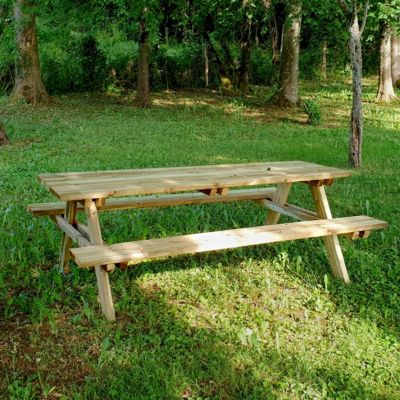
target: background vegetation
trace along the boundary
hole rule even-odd
[[[395,97],[389,102],[376,101],[383,75],[382,62],[400,60],[381,52],[386,36],[398,37],[398,0],[371,1],[362,41],[364,62],[363,101],[365,123],[363,168],[354,171],[352,178],[337,180],[328,191],[334,216],[369,215],[388,221],[390,229],[373,233],[368,240],[341,241],[352,284],[346,285],[332,277],[321,239],[314,239],[182,257],[143,264],[111,275],[118,322],[109,325],[100,314],[94,273],[75,269],[66,277],[56,271],[61,234],[48,218],[34,218],[25,211],[27,203],[55,200],[36,180],[39,173],[290,160],[304,160],[342,168],[348,167],[348,113],[351,108],[352,90],[348,22],[338,3],[356,4],[356,13],[361,19],[364,8],[356,1],[189,1],[56,0],[52,1],[0,0],[0,399],[269,399],[400,399],[400,215],[399,211],[400,123],[395,78],[390,79]],[[106,241],[114,242],[258,225],[264,221],[266,210],[250,202],[112,212],[100,215]],[[273,102],[281,89],[282,41],[288,4],[302,3],[298,91],[301,101],[291,108]],[[21,50],[18,35],[26,26],[36,27],[41,77],[46,95],[38,103],[27,97],[14,98],[21,74]],[[152,108],[136,108],[142,43],[147,42]],[[312,201],[306,187],[295,185],[289,201],[312,208]],[[25,23],[16,22],[15,5],[24,13]],[[243,85],[243,65],[248,65],[248,86]],[[2,146],[5,131],[10,144]]]

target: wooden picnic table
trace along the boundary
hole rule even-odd
[[[50,215],[63,232],[60,260],[60,267],[63,272],[69,272],[70,255],[80,268],[95,267],[100,300],[103,312],[107,319],[114,320],[115,316],[108,273],[114,269],[116,263],[125,269],[128,262],[139,262],[146,259],[259,244],[313,237],[323,237],[333,274],[344,281],[350,282],[337,234],[346,234],[353,238],[366,237],[371,230],[385,228],[387,223],[365,216],[359,216],[333,219],[324,187],[333,183],[334,179],[351,176],[349,171],[301,161],[259,163],[181,167],[42,174],[40,180],[61,202],[33,204],[27,207],[33,215]],[[173,205],[254,200],[269,209],[264,226],[245,228],[115,244],[108,246],[104,245],[98,213],[109,210],[152,207],[163,207]],[[308,183],[316,207],[315,212],[286,202],[293,183]],[[277,225],[281,214],[296,218],[299,222]],[[78,222],[75,215],[83,210],[87,218],[87,226]],[[276,185],[276,187],[250,188],[261,185]],[[73,240],[80,247],[70,248]]]

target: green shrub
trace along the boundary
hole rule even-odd
[[[154,49],[152,58],[151,81],[153,87],[160,88],[177,88],[200,87],[204,87],[204,70],[203,47],[200,43],[191,42],[185,43],[176,43],[162,44],[156,49]],[[209,76],[210,82],[214,79]]]
[[[307,114],[308,118],[308,123],[312,125],[320,125],[322,121],[322,117],[320,108],[318,104],[311,100],[306,100],[303,105],[305,113]]]
[[[251,78],[251,83],[257,85],[261,85],[270,86],[273,74],[272,55],[270,51],[263,49],[259,47],[255,47],[252,49],[251,60],[251,70],[250,74]]]

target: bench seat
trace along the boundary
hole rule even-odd
[[[69,249],[73,258],[78,266],[82,268],[118,263],[135,262],[157,258],[225,249],[278,242],[283,241],[336,235],[347,234],[355,232],[366,232],[387,227],[387,223],[367,216],[356,216],[342,218],[314,220],[275,225],[267,225],[255,227],[186,235],[121,243],[110,245],[81,247]]]
[[[180,205],[203,204],[221,202],[230,202],[248,200],[255,200],[272,199],[277,188],[272,187],[267,188],[234,190],[228,192],[227,194],[210,196],[202,192],[186,193],[181,193],[168,195],[131,197],[113,199],[115,198],[106,199],[104,205],[97,210],[99,211],[106,211],[127,209],[134,208],[142,208],[163,207]],[[65,214],[66,206],[66,202],[59,202],[37,203],[27,205],[27,210],[34,216],[42,216],[61,215]],[[79,203],[76,211],[83,212],[85,208]]]

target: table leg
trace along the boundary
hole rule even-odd
[[[337,235],[331,235],[323,238],[332,270],[334,276],[341,279],[346,283],[350,282],[339,240]],[[310,184],[310,188],[315,205],[318,217],[322,219],[332,219],[332,215],[326,194],[324,186],[317,186]]]
[[[102,266],[96,266],[95,270],[100,300],[102,311],[107,320],[114,321],[115,319],[115,312],[113,303],[111,290],[108,273]],[[85,200],[85,212],[87,219],[90,240],[93,245],[102,245],[103,241],[101,233],[101,229],[96,206],[95,201],[89,200]]]
[[[59,269],[61,273],[70,273],[69,263],[70,257],[69,250],[73,241],[63,232],[61,248],[59,264],[60,264]],[[66,205],[66,212],[64,217],[71,226],[75,224],[76,215],[77,211],[77,201],[68,201]]]
[[[283,184],[278,184],[277,189],[273,197],[273,202],[280,206],[285,204],[287,201],[290,190],[292,186],[292,183],[281,183]],[[272,225],[278,223],[281,214],[279,212],[271,210],[268,210],[268,213],[267,218],[265,222],[265,225]]]

